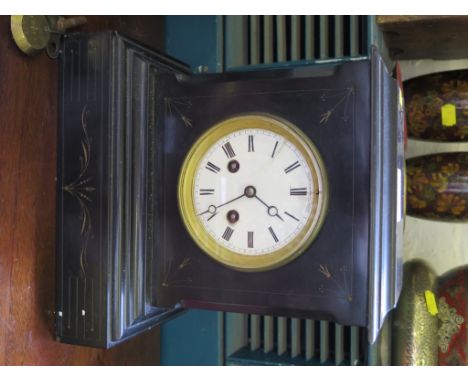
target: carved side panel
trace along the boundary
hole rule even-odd
[[[106,149],[103,137],[108,134],[108,114],[102,111],[108,107],[105,101],[108,97],[107,76],[109,64],[109,39],[97,38],[71,39],[65,43],[61,59],[60,74],[60,110],[59,153],[57,194],[58,200],[58,239],[57,328],[59,337],[74,337],[88,340],[103,341],[106,334],[101,317],[106,316],[105,285],[106,264],[101,255],[101,238],[105,229],[101,217],[106,206],[104,198],[107,193],[103,182],[101,165]]]
[[[157,222],[153,177],[157,166],[157,156],[153,154],[157,147],[156,134],[150,110],[157,88],[157,76],[160,71],[186,70],[185,66],[157,53],[150,51],[115,33],[66,35],[62,49],[60,72],[60,117],[58,179],[57,190],[58,199],[57,308],[57,335],[60,341],[95,346],[108,347],[151,327],[177,312],[160,309],[152,304],[153,257],[154,253],[153,242],[158,239],[153,232]]]

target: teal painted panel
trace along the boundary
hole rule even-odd
[[[223,16],[166,16],[165,21],[165,39],[166,53],[190,65],[194,72],[211,72],[222,71],[223,53],[223,25]]]
[[[161,326],[161,365],[172,366],[222,365],[224,361],[223,346],[224,342],[223,335],[223,314],[218,312],[198,310],[188,310],[187,312],[173,320],[166,323]]]
[[[161,365],[220,365],[224,363],[223,344],[223,314],[218,312],[197,310],[190,310],[173,320],[161,326]],[[223,54],[222,39],[223,33],[222,16],[165,16],[165,39],[166,53],[190,65],[194,72],[200,72],[199,67],[208,72],[222,71]]]

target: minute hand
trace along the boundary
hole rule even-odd
[[[231,203],[245,196],[245,193],[243,193],[243,194],[228,201],[217,206],[211,206],[209,207],[214,207],[214,210],[210,211],[210,209],[208,209],[205,211],[198,214],[198,215],[202,215],[206,213],[210,213],[215,214],[217,209],[221,207]]]
[[[217,206],[216,207],[217,209],[228,204],[233,202],[245,196],[245,193],[243,193],[243,194],[224,203]]]

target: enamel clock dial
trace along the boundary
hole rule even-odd
[[[276,117],[265,115],[244,115],[225,120],[208,130],[193,146],[186,157],[179,181],[179,206],[187,230],[198,245],[211,257],[229,267],[244,271],[260,271],[278,267],[292,260],[301,254],[313,240],[319,230],[325,215],[327,202],[327,180],[325,170],[318,151],[309,139],[295,126]]]

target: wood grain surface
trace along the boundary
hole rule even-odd
[[[153,330],[113,349],[102,350],[63,344],[55,341],[54,332],[55,265],[55,186],[56,164],[57,104],[57,61],[49,59],[44,53],[32,58],[26,56],[16,47],[10,35],[10,16],[0,16],[0,365],[154,365],[159,363],[159,330]],[[162,49],[163,35],[162,17],[144,16],[90,16],[87,24],[78,29],[89,31],[114,29],[136,39],[151,47]]]
[[[430,58],[431,59],[455,59],[468,57],[468,47],[466,43],[466,37],[468,30],[468,16],[438,16],[434,15],[420,16],[389,16],[377,16],[377,23],[383,33],[390,55],[394,59],[398,59],[402,60]]]

